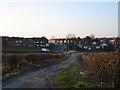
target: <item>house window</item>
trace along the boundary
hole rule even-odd
[[[66,40],[64,40],[64,43],[66,43]]]
[[[39,41],[36,42],[39,43]]]
[[[19,41],[20,44],[22,41]]]
[[[46,44],[46,47],[49,47],[49,44]]]
[[[35,45],[38,47],[39,47],[39,45]]]
[[[96,46],[96,49],[100,49],[100,46]]]
[[[42,47],[45,47],[45,45],[43,44],[39,45]]]
[[[84,46],[84,49],[88,49],[88,47],[86,46]]]
[[[67,44],[69,44],[69,40],[68,39]]]
[[[19,46],[19,44],[16,44],[16,46]]]
[[[31,47],[31,44],[27,45],[30,47]]]
[[[79,46],[79,48],[82,48],[82,46]]]
[[[18,41],[15,42],[18,43]]]

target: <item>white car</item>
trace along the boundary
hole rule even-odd
[[[49,49],[46,48],[42,48],[41,51],[48,52],[49,52]]]
[[[75,50],[70,50],[69,53],[75,53]]]

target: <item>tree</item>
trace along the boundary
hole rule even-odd
[[[81,38],[79,37],[76,38],[79,40],[81,40]]]
[[[88,40],[91,40],[91,37],[90,36],[86,36],[87,41]]]
[[[95,39],[95,35],[93,34],[90,35],[91,39]]]
[[[51,36],[51,39],[55,39],[55,36]]]
[[[77,36],[74,34],[68,33],[70,34],[67,34],[66,38],[75,38]]]

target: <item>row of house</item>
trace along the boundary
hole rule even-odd
[[[50,38],[49,43],[60,44],[64,46],[65,48],[65,50],[73,49],[77,49],[77,45],[81,40],[79,37],[77,38],[66,38],[68,39],[63,38],[59,39],[61,38],[57,39],[51,39]]]
[[[120,49],[120,38],[98,38],[92,39],[91,37],[87,36],[86,38],[82,38],[82,39],[78,37],[79,38],[72,38],[64,39],[66,38],[60,39],[51,39],[50,38],[49,43],[60,44],[65,46],[66,48],[67,46],[67,49],[83,50],[114,50],[118,48]]]
[[[2,46],[5,47],[49,47],[48,40],[48,39],[44,37],[38,38],[27,38],[13,37],[2,37]]]
[[[69,38],[65,39],[67,38],[51,39],[49,40],[45,37],[37,38],[33,37],[35,38],[28,38],[12,37],[2,37],[2,41],[3,47],[36,47],[40,48],[42,47],[47,48],[51,48],[51,50],[63,50],[61,51],[68,50],[72,50],[70,49],[79,50],[111,50],[120,49],[120,38],[97,38],[93,39],[89,36],[88,36],[84,38],[77,37],[79,38]]]

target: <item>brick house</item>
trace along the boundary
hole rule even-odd
[[[13,37],[2,37],[2,46],[5,47],[49,47],[48,40],[48,39],[44,37],[38,38],[27,38]]]
[[[49,47],[48,40],[47,38],[43,37],[39,38],[32,38],[34,46],[35,47]]]
[[[24,38],[16,37],[2,37],[2,43],[3,47],[23,47],[24,45]]]
[[[84,38],[79,42],[77,46],[78,46],[80,50],[101,50],[102,49],[101,42],[97,39],[92,40],[91,38],[87,37],[85,38]]]
[[[63,45],[66,49],[66,50],[73,49],[77,49],[77,44],[79,43],[80,39],[76,38],[66,38],[68,39],[62,38],[58,38],[60,39],[51,39],[50,38],[49,43],[59,44]]]

